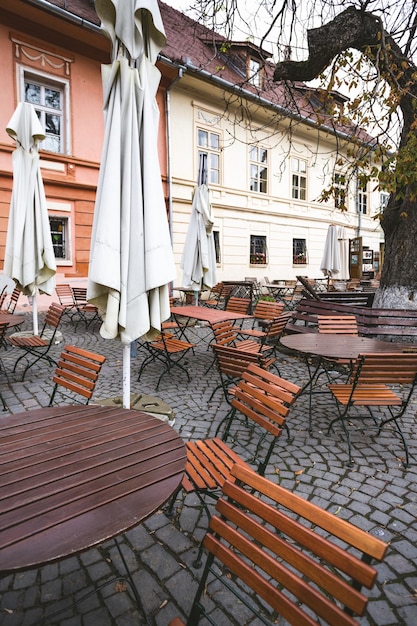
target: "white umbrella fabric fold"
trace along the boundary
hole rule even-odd
[[[210,289],[217,283],[216,272],[216,261],[213,231],[213,222],[212,209],[209,198],[209,190],[206,184],[201,184],[194,190],[190,221],[184,247],[181,264],[183,271],[183,288],[198,292],[204,288]]]
[[[338,230],[338,238],[340,258],[341,266],[338,278],[342,280],[350,280],[349,263],[349,240],[346,231],[345,227],[341,226]]]
[[[162,322],[170,316],[169,285],[176,275],[158,157],[157,140],[159,113],[155,98],[161,74],[154,64],[158,54],[166,40],[157,0],[96,0],[96,9],[104,29],[113,42],[113,63],[102,68],[105,122],[104,140],[93,223],[87,293],[88,300],[99,308],[103,318],[100,334],[107,339],[119,338],[124,346],[123,406],[128,408],[130,395],[130,343],[140,337],[150,338],[160,331]]]
[[[5,274],[14,280],[23,293],[33,298],[33,318],[34,334],[38,334],[37,300],[38,291],[52,296],[55,286],[56,262],[53,248],[44,187],[40,169],[38,144],[46,137],[33,106],[29,103],[20,102],[6,128],[7,132],[18,143],[13,155],[13,185],[5,251],[4,270]]]
[[[320,266],[320,268],[324,275],[331,277],[333,277],[341,271],[341,264],[339,247],[338,236],[338,230],[336,225],[331,224],[328,229],[326,239],[323,255]]]

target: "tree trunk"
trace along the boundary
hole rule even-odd
[[[417,93],[416,68],[410,59],[404,54],[390,35],[383,29],[380,18],[370,13],[350,7],[326,25],[308,31],[309,58],[303,62],[285,61],[276,65],[274,73],[274,80],[299,81],[308,81],[318,77],[328,66],[336,55],[350,48],[357,49],[376,65],[384,78],[399,97],[398,103],[403,119],[403,125],[400,149],[408,149],[408,157],[414,152],[416,119],[415,101]],[[396,191],[392,194],[382,217],[381,223],[385,237],[385,251],[380,284],[374,302],[374,307],[395,308],[417,308],[417,259],[414,249],[417,233],[417,184],[408,176],[396,176],[397,184]],[[410,171],[416,169],[415,162],[408,165]],[[385,46],[381,53],[382,41]]]

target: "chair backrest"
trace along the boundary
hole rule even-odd
[[[247,467],[237,464],[232,467],[230,480],[226,481],[222,489],[222,497],[217,501],[215,514],[211,517],[209,529],[203,542],[209,553],[197,594],[191,609],[188,624],[196,624],[205,613],[200,598],[208,584],[207,579],[213,573],[217,585],[224,581],[229,591],[242,601],[246,591],[242,592],[242,582],[270,607],[287,623],[299,626],[313,626],[322,621],[332,626],[352,626],[357,623],[355,616],[363,615],[368,600],[361,587],[372,588],[377,578],[377,571],[372,563],[383,560],[389,545],[319,506],[257,474]],[[260,604],[252,605],[249,597],[245,597],[245,605],[261,618]],[[224,575],[219,575],[219,561],[222,569],[226,568]]]
[[[283,313],[278,317],[270,321],[267,325],[265,329],[265,336],[262,342],[263,344],[272,341],[276,342],[283,333],[289,320],[292,318],[292,313],[289,311]]]
[[[53,378],[55,384],[50,401],[50,405],[52,405],[58,386],[82,396],[87,404],[93,395],[98,376],[107,357],[67,344],[61,353]]]
[[[221,376],[223,375],[232,378],[240,379],[250,364],[254,363],[265,369],[269,366],[270,359],[264,356],[260,353],[251,353],[240,350],[232,346],[213,344],[212,347],[215,353],[217,366]]]
[[[53,329],[53,337],[55,334],[57,329],[64,311],[64,307],[56,303],[52,303],[49,307],[47,313],[46,313],[42,330],[40,333],[41,337],[48,328]]]
[[[80,305],[88,303],[87,302],[87,288],[85,287],[72,287],[73,298],[75,302],[76,305]]]
[[[231,296],[228,301],[226,305],[226,310],[244,314],[248,314],[251,304],[251,298],[243,298]]]
[[[230,403],[233,409],[227,421],[223,435],[224,441],[228,437],[232,423],[238,418],[244,417],[245,422],[260,427],[260,435],[253,460],[258,465],[257,470],[262,476],[267,466],[277,439],[281,434],[283,427],[287,428],[286,421],[290,408],[301,391],[300,387],[252,363],[243,373],[239,381],[233,390],[233,396]],[[265,439],[269,432],[269,445]],[[254,432],[251,433],[251,441],[253,441]]]
[[[373,384],[380,383],[385,384],[412,385],[413,388],[416,383],[417,371],[417,352],[403,352],[401,353],[372,353],[360,354],[354,363],[350,379],[353,383],[368,384]]]
[[[21,289],[19,287],[15,287],[12,292],[6,306],[6,309],[8,313],[13,314],[15,310],[21,293]]]
[[[7,284],[6,286],[5,284],[0,293],[0,309],[2,308],[6,300],[8,294],[7,293]]]
[[[237,339],[237,334],[233,324],[230,320],[224,320],[226,321],[217,322],[210,324],[213,331],[215,343],[218,345],[231,345]]]
[[[55,288],[57,296],[61,305],[66,307],[75,305],[74,294],[70,284],[57,284]]]
[[[343,334],[358,335],[358,326],[356,318],[354,315],[317,315],[318,327],[318,332],[332,334]]]
[[[284,307],[284,303],[268,301],[258,300],[255,307],[253,314],[254,318],[264,320],[272,320],[278,317],[282,312]]]

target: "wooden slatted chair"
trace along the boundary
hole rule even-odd
[[[258,300],[255,306],[253,313],[253,318],[252,329],[256,331],[256,326],[264,327],[267,324],[274,319],[280,316],[282,312],[284,307],[284,303],[274,301]],[[256,336],[255,332],[252,336]]]
[[[246,336],[255,337],[259,340],[261,352],[270,351],[276,359],[277,355],[277,349],[279,345],[279,340],[286,328],[288,322],[291,318],[291,312],[287,311],[282,313],[276,318],[267,323],[263,331],[254,329],[239,329],[238,336]]]
[[[273,364],[276,359],[266,357],[259,353],[252,353],[241,350],[232,346],[212,344],[215,355],[216,366],[220,376],[220,384],[215,387],[212,392],[208,401],[210,402],[218,389],[223,389],[224,395],[226,400],[230,405],[230,398],[229,391],[232,384],[236,384],[250,364],[254,363],[265,369],[269,369]]]
[[[221,438],[217,436],[208,439],[186,442],[187,458],[185,473],[181,484],[171,499],[167,514],[172,512],[173,505],[179,492],[183,489],[186,493],[195,492],[200,499],[208,515],[210,514],[205,501],[205,495],[217,499],[225,481],[229,478],[232,466],[236,463],[249,467],[248,463],[226,442],[231,433],[232,423],[237,433],[233,440],[247,457],[249,445],[252,453],[250,461],[255,464],[260,475],[264,474],[277,440],[280,436],[283,428],[287,429],[286,420],[291,407],[301,390],[298,386],[254,364],[250,364],[236,386],[230,403],[232,407],[227,416],[223,433]],[[201,548],[196,560],[198,565],[202,552]],[[251,441],[245,444],[247,438]]]
[[[399,421],[404,414],[412,397],[417,380],[417,353],[371,353],[359,355],[353,367],[349,382],[344,384],[329,384],[328,387],[337,403],[339,415],[331,421],[328,429],[328,433],[336,423],[340,422],[347,439],[349,460],[347,465],[352,466],[351,426],[356,419],[361,419],[361,425],[359,429],[361,433],[368,427],[377,429],[377,435],[385,425],[392,424],[396,433],[402,441],[405,453],[404,466],[408,466],[409,460],[408,447],[403,433],[400,427]],[[369,420],[365,428],[364,419]],[[379,416],[375,415],[379,408]]]
[[[188,371],[181,362],[188,352],[194,349],[195,344],[177,338],[168,332],[163,330],[155,340],[150,342],[140,342],[140,346],[146,349],[149,353],[142,363],[140,367],[137,380],[139,381],[142,374],[147,365],[154,361],[161,361],[165,367],[159,377],[156,387],[157,390],[164,375],[169,372],[175,367],[177,367],[184,372],[187,376],[189,382],[191,379]]]
[[[350,523],[244,467],[236,465],[230,470],[230,478],[222,486],[222,496],[216,504],[216,514],[211,517],[209,529],[204,539],[204,545],[208,553],[206,562],[187,622],[188,626],[196,626],[203,617],[215,625],[215,606],[201,598],[211,599],[212,580],[217,594],[224,584],[235,597],[237,602],[253,612],[260,623],[273,625],[282,620],[294,626],[315,626],[326,623],[331,626],[353,626],[357,624],[356,618],[365,614],[368,598],[362,589],[372,589],[377,579],[377,571],[374,564],[383,560],[389,545]],[[174,618],[168,626],[185,626],[180,618]],[[255,605],[250,596],[252,590],[261,601]]]
[[[76,303],[74,298],[74,294],[72,288],[70,284],[57,284],[55,288],[56,293],[60,304],[63,309],[63,314],[71,320],[73,316],[77,311]]]
[[[78,321],[82,321],[85,325],[86,328],[95,322],[101,320],[97,307],[87,301],[87,287],[72,287],[73,297],[75,305],[76,311],[73,312],[71,319],[74,321],[74,316],[77,315]]]
[[[88,404],[93,395],[98,377],[106,357],[71,345],[66,345],[62,351],[52,380],[54,385],[48,406],[52,406],[55,400],[57,391],[59,391],[59,395],[69,399],[72,403],[77,402]],[[81,396],[82,400],[77,400],[77,396]]]
[[[237,341],[240,333],[240,329],[234,325],[232,321],[226,319],[225,321],[212,323],[211,326],[214,337],[214,341],[216,345],[231,345],[243,351],[254,353],[256,353],[268,351],[268,348],[263,349],[258,341],[251,339]]]
[[[21,290],[19,287],[15,287],[10,295],[10,297],[1,303],[0,309],[6,313],[13,314],[14,313],[17,305],[17,303],[21,294]]]
[[[248,314],[251,306],[251,299],[247,298],[231,296],[228,300],[226,305],[225,310],[237,313]]]
[[[46,313],[44,323],[39,335],[29,335],[25,333],[15,333],[6,337],[8,343],[24,352],[16,361],[13,368],[14,373],[18,364],[23,359],[27,359],[27,364],[23,372],[22,379],[23,382],[27,371],[39,361],[44,360],[51,365],[56,365],[56,361],[49,354],[50,350],[54,344],[56,335],[64,310],[62,306],[56,303],[52,303]]]
[[[207,298],[199,300],[201,305],[206,306],[213,308],[224,308],[225,302],[228,297],[229,297],[233,287],[228,285],[225,285],[221,282],[220,282],[213,286]]]
[[[317,314],[318,328],[318,332],[328,334],[340,334],[358,336],[358,326],[356,318],[354,315],[323,315]],[[351,360],[347,359],[326,359],[322,358],[322,364],[326,375],[329,382],[333,382],[338,378],[338,374],[330,373],[329,364],[340,366],[345,369],[344,373],[342,375],[346,376],[346,368],[348,368],[347,375],[351,372],[353,364]]]

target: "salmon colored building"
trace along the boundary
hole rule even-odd
[[[104,128],[101,65],[110,62],[110,43],[100,30],[100,23],[95,11],[93,2],[78,0],[63,1],[59,0],[44,1],[0,0],[0,71],[2,87],[0,102],[0,264],[3,264],[8,218],[12,189],[12,154],[16,144],[6,132],[7,125],[19,101],[32,101],[46,131],[46,138],[40,149],[41,165],[58,273],[68,278],[87,276],[91,231]],[[158,102],[161,113],[161,124],[165,124],[165,88],[171,79],[169,74],[161,80]],[[160,157],[162,176],[166,179],[166,135],[164,127],[160,133]]]

